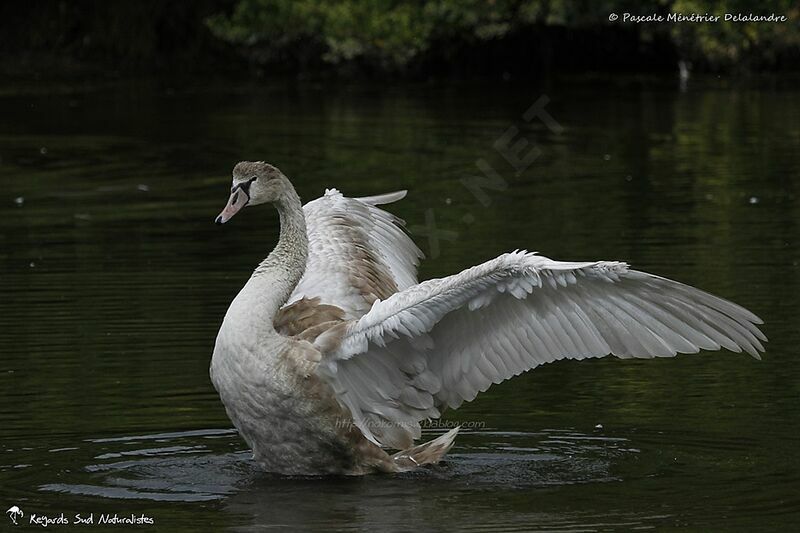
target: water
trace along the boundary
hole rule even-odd
[[[536,87],[460,85],[389,88],[136,82],[108,84],[6,84],[0,94],[0,504],[40,515],[143,514],[167,531],[221,530],[248,531],[289,527],[352,530],[466,529],[590,531],[617,528],[786,528],[800,520],[800,468],[795,457],[800,433],[800,363],[798,359],[798,170],[800,166],[800,92],[792,81],[743,84],[692,79],[683,92],[676,80],[570,81]],[[422,267],[422,277],[441,276],[522,246],[559,259],[618,259],[707,289],[741,303],[763,317],[770,341],[763,362],[725,352],[652,361],[601,360],[550,364],[496,387],[448,415],[448,421],[469,424],[444,465],[404,475],[345,479],[282,478],[259,472],[227,419],[207,375],[216,330],[231,298],[277,239],[277,218],[266,209],[246,212],[221,229],[211,223],[227,198],[230,170],[239,159],[267,159],[283,168],[307,200],[334,186],[353,196],[409,188],[408,198],[391,209],[406,219],[429,258]],[[519,176],[493,145],[513,125],[540,153]],[[476,173],[482,159],[507,181],[506,190],[488,190],[483,203],[458,181]],[[559,134],[537,119],[525,121],[521,115],[542,93],[550,97],[546,109],[564,129]]]

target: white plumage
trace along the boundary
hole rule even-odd
[[[745,351],[758,359],[766,338],[756,325],[762,321],[743,307],[681,283],[634,270],[619,262],[559,262],[525,251],[514,251],[445,278],[417,282],[416,269],[422,254],[402,228],[401,220],[376,206],[404,198],[404,192],[359,199],[348,198],[333,190],[302,208],[308,242],[305,269],[291,274],[298,280],[267,300],[288,303],[272,315],[276,327],[270,334],[292,339],[282,350],[295,358],[304,350],[314,354],[313,373],[347,414],[363,437],[376,446],[407,449],[420,434],[420,421],[440,416],[444,408],[456,408],[495,384],[542,364],[563,359],[581,359],[611,355],[623,358],[650,358],[724,348],[736,352]],[[426,462],[436,462],[451,444],[453,435],[437,444],[445,451]],[[265,264],[282,248],[280,243]]]
[[[426,281],[374,304],[368,314],[344,326],[344,335],[334,329],[317,338],[317,347],[323,347],[325,372],[331,381],[348,385],[337,388],[367,436],[384,441],[368,430],[387,412],[408,427],[426,418],[439,416],[441,407],[457,408],[463,401],[470,401],[490,386],[545,363],[563,359],[581,359],[606,356],[652,358],[724,348],[737,352],[744,350],[757,358],[766,338],[755,325],[761,320],[740,306],[678,282],[629,269],[625,263],[611,262],[573,263],[555,261],[527,252],[513,252],[445,278]],[[373,393],[365,376],[380,375],[381,393]],[[327,348],[327,337],[337,338],[338,346]],[[410,360],[418,366],[395,371]],[[421,337],[427,338],[423,345],[408,342]],[[417,437],[416,427],[406,437]],[[394,439],[404,437],[398,432],[392,433]]]
[[[349,318],[355,318],[364,314],[379,295],[364,292],[363,286],[385,290],[387,295],[417,285],[417,267],[423,254],[402,229],[403,221],[376,206],[397,201],[405,197],[406,191],[355,199],[344,197],[337,189],[328,189],[324,196],[308,203],[303,207],[308,236],[308,261],[305,273],[289,299],[290,304],[304,297],[319,297],[323,303],[334,305],[344,310]]]

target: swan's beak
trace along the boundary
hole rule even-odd
[[[226,206],[214,221],[218,225],[223,224],[229,220],[244,207],[246,206],[249,201],[249,196],[237,186],[232,193]]]

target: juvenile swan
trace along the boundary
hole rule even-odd
[[[421,421],[439,417],[446,408],[457,408],[491,386],[540,365],[562,359],[582,359],[612,355],[622,358],[650,358],[724,348],[758,357],[766,338],[756,325],[763,321],[743,307],[686,285],[629,268],[624,262],[559,262],[525,251],[513,251],[449,277],[418,282],[416,269],[422,254],[402,229],[402,221],[375,206],[403,199],[405,191],[364,198],[347,198],[334,189],[304,206],[285,174],[265,162],[240,162],[234,168],[230,200],[215,222],[223,224],[245,207],[272,202],[280,216],[280,237],[276,247],[256,269],[230,305],[217,337],[209,372],[229,416],[264,470],[288,474],[359,474],[402,471],[438,462],[452,446],[457,429],[416,447]],[[391,456],[384,448],[401,450]]]

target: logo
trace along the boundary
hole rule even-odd
[[[24,517],[24,513],[18,506],[14,505],[14,506],[10,507],[6,512],[14,524],[17,525],[17,519]]]
[[[125,514],[113,513],[100,513],[97,517],[97,522],[95,522],[95,512],[74,514],[74,518],[66,516],[64,512],[57,514],[46,515],[34,512],[29,512],[29,524],[35,524],[46,528],[52,525],[70,525],[70,524],[91,526],[98,525],[127,525],[131,526],[148,525],[154,525],[155,519],[142,513],[138,514],[132,513]],[[9,508],[6,513],[14,525],[18,525],[24,516],[24,513],[18,506],[14,505]]]

